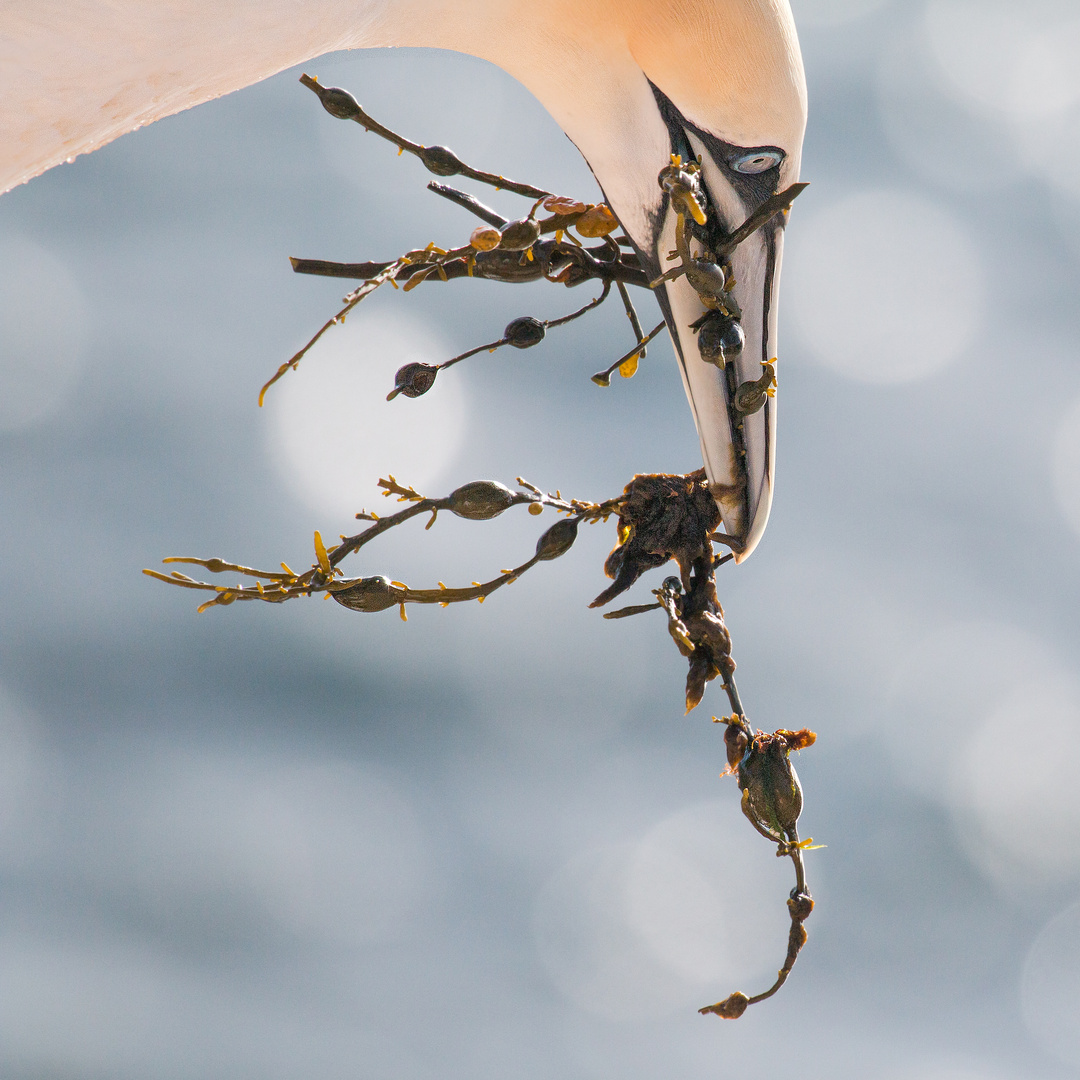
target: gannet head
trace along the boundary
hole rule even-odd
[[[694,269],[667,281],[656,291],[667,320],[699,436],[705,469],[739,562],[748,556],[762,536],[770,513],[774,480],[776,427],[777,293],[786,214],[781,210],[731,249],[729,237],[771,198],[787,188],[798,173],[798,145],[790,150],[775,142],[741,145],[716,136],[692,122],[656,87],[658,105],[669,129],[679,174],[693,178],[701,211],[695,218],[683,212],[683,237],[677,234],[678,200],[671,194],[661,206],[648,240],[638,252],[652,278],[672,272],[671,252],[679,250],[674,272],[688,264]]]
[[[631,40],[631,49],[647,78],[673,154],[697,163],[706,221],[689,225],[689,245],[693,254],[722,249],[724,236],[732,233],[771,197],[798,181],[806,112],[805,81],[796,34],[786,0],[737,0],[722,4],[701,1],[688,4],[688,19],[696,28],[680,40],[650,32],[643,16],[643,31]],[[770,513],[775,469],[776,403],[770,377],[777,352],[777,294],[786,218],[781,212],[736,247],[724,260],[733,304],[720,303],[718,311],[686,275],[667,282],[656,291],[668,323],[697,428],[706,471],[723,516],[725,531],[736,540],[736,559],[746,559],[761,538]],[[676,245],[676,208],[665,194],[629,230],[650,273],[659,276],[673,265],[667,258]],[[756,382],[764,393],[736,395],[737,389]]]
[[[713,251],[771,197],[798,181],[806,114],[806,86],[798,42],[788,0],[590,0],[550,0],[532,34],[524,32],[537,5],[517,3],[512,39],[499,39],[507,20],[488,29],[486,56],[518,78],[540,99],[585,157],[652,281],[673,267],[667,256],[677,248],[675,205],[657,180],[674,155],[697,168],[705,222],[691,224],[688,237],[692,256]],[[777,294],[785,217],[779,213],[720,261],[732,286],[728,297],[741,315],[733,320],[711,310],[686,274],[657,286],[656,294],[667,320],[698,433],[706,471],[738,559],[746,559],[761,538],[771,507],[775,459],[776,399],[767,392],[759,409],[745,414],[734,407],[737,389],[762,379],[777,354]],[[717,349],[741,337],[741,349]]]

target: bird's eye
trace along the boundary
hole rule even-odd
[[[745,174],[759,174],[780,164],[784,157],[782,152],[775,150],[754,150],[740,156],[732,161],[732,166],[735,171]]]

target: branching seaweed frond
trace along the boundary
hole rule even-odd
[[[652,591],[653,601],[605,613],[610,621],[659,610],[666,616],[668,634],[688,665],[684,702],[688,714],[702,701],[708,683],[720,679],[732,712],[713,721],[724,725],[726,773],[737,776],[742,811],[754,829],[794,865],[795,882],[787,901],[790,918],[787,953],[773,985],[754,997],[738,991],[699,1012],[732,1019],[775,994],[786,981],[807,939],[804,923],[814,908],[805,873],[804,853],[817,846],[797,833],[804,795],[789,755],[812,745],[817,736],[807,729],[758,732],[751,726],[736,686],[732,642],[717,594],[715,573],[741,550],[739,540],[720,531],[721,517],[703,470],[690,473],[637,475],[617,497],[598,502],[563,498],[518,477],[516,490],[486,479],[467,483],[444,497],[429,497],[390,474],[377,484],[401,508],[384,515],[362,510],[354,516],[367,527],[328,546],[315,530],[311,565],[298,572],[285,562],[273,571],[215,558],[169,557],[163,563],[197,566],[212,574],[242,579],[224,585],[194,579],[179,570],[143,572],[170,585],[208,594],[198,611],[248,600],[276,603],[320,594],[351,610],[370,614],[396,608],[404,621],[408,604],[441,605],[484,600],[540,563],[562,557],[575,542],[580,524],[617,519],[617,541],[603,567],[611,582],[589,605],[600,608],[633,587],[643,575],[674,560],[678,570]],[[763,361],[761,377],[736,384],[735,369],[725,361],[742,347],[741,312],[733,294],[731,253],[753,233],[787,210],[806,184],[796,184],[772,196],[730,233],[719,226],[702,187],[699,163],[674,155],[657,177],[677,220],[670,268],[651,282],[609,206],[570,198],[471,167],[445,147],[416,144],[370,117],[351,94],[305,75],[300,80],[335,118],[353,121],[418,159],[439,177],[460,176],[531,200],[526,214],[510,221],[470,194],[436,181],[428,189],[480,220],[465,242],[443,248],[432,242],[384,262],[339,263],[293,258],[295,272],[361,281],[342,301],[343,306],[261,388],[259,399],[302,359],[330,328],[343,322],[356,306],[387,283],[407,294],[423,284],[475,277],[512,284],[543,280],[568,287],[597,281],[600,291],[583,305],[556,319],[519,316],[506,325],[501,336],[437,364],[413,363],[400,368],[387,398],[421,396],[431,389],[439,372],[483,352],[536,347],[554,330],[589,314],[617,290],[633,333],[634,346],[591,380],[606,388],[615,372],[630,379],[665,322],[644,333],[628,287],[649,288],[685,276],[707,310],[694,324],[702,359],[722,369],[728,385],[733,436],[738,451],[742,419],[763,407],[776,385],[776,360]],[[491,520],[517,505],[536,516],[551,508],[559,518],[539,536],[532,556],[486,580],[416,589],[383,574],[347,577],[341,564],[379,536],[422,516],[430,530],[443,510],[468,521]]]
[[[336,118],[353,121],[421,160],[438,177],[461,176],[534,200],[526,216],[509,221],[472,196],[442,183],[430,183],[429,189],[480,218],[484,224],[474,229],[466,242],[444,248],[432,243],[385,262],[342,263],[293,258],[292,265],[297,273],[360,279],[362,284],[343,298],[342,307],[263,385],[258,399],[261,406],[270,387],[291,370],[295,371],[305,355],[331,327],[342,323],[357,304],[388,282],[408,293],[424,282],[470,277],[513,283],[544,280],[570,288],[594,280],[602,286],[599,294],[581,308],[554,320],[540,320],[526,315],[510,321],[499,339],[475,347],[440,364],[410,364],[399,371],[389,396],[417,397],[430,390],[437,372],[479,353],[509,345],[521,350],[540,344],[548,330],[567,324],[604,304],[615,284],[629,317],[637,344],[612,367],[629,379],[646,355],[647,345],[663,328],[663,323],[646,337],[626,286],[645,288],[650,284],[627,237],[618,233],[619,223],[606,204],[580,201],[468,166],[444,146],[427,147],[406,138],[370,117],[347,90],[321,85],[305,73],[300,81],[317,94],[325,109]],[[583,240],[601,241],[587,247]]]
[[[398,605],[404,618],[404,604],[447,604],[475,600],[482,602],[493,592],[514,581],[538,563],[562,556],[575,542],[578,524],[604,521],[620,509],[622,497],[598,503],[561,497],[561,493],[549,494],[520,478],[518,492],[493,481],[477,481],[461,486],[443,498],[428,498],[390,475],[377,481],[385,496],[410,505],[385,517],[361,510],[356,519],[373,522],[368,528],[352,536],[341,536],[338,544],[328,548],[317,530],[314,534],[315,561],[304,572],[298,572],[282,561],[280,571],[266,571],[218,558],[175,556],[164,559],[163,563],[198,565],[213,574],[236,574],[255,580],[226,585],[197,581],[178,571],[167,573],[149,569],[143,570],[146,575],[178,587],[213,593],[213,597],[199,606],[198,612],[250,599],[273,603],[324,593],[351,610],[374,612]],[[419,515],[430,514],[425,529],[430,529],[442,509],[468,520],[488,520],[517,505],[526,505],[532,513],[539,513],[547,506],[565,515],[539,537],[533,557],[491,580],[453,589],[440,582],[437,589],[414,589],[383,576],[346,578],[339,564],[375,538]]]

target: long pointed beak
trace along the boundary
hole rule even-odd
[[[778,216],[754,232],[730,253],[730,276],[735,280],[729,294],[742,316],[735,321],[708,308],[686,275],[666,282],[656,290],[669,324],[686,391],[697,428],[706,472],[737,562],[749,557],[763,534],[771,508],[775,462],[776,406],[774,383],[777,327],[776,294],[782,252],[783,219]],[[675,214],[669,210],[657,247],[661,261],[675,246]]]

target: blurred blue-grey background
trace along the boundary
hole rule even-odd
[[[0,1074],[12,1080],[577,1077],[882,1076],[899,1080],[1021,1080],[1080,1076],[1080,663],[1080,73],[1080,19],[1074,2],[802,0],[795,4],[812,96],[802,195],[791,217],[782,294],[777,501],[766,539],[750,562],[720,574],[743,698],[758,726],[813,727],[819,743],[797,759],[807,796],[802,831],[829,846],[808,856],[816,908],[808,945],[783,993],[731,1024],[695,1012],[735,989],[764,989],[784,955],[789,870],[743,821],[711,714],[727,705],[714,685],[696,713],[682,717],[684,669],[659,616],[607,623],[585,605],[600,589],[613,526],[587,528],[573,551],[479,605],[362,616],[321,600],[211,610],[139,573],[171,553],[309,566],[312,533],[352,532],[355,510],[388,508],[374,482],[388,471],[434,495],[477,477],[530,481],[583,498],[611,497],[635,471],[695,469],[699,448],[667,343],[657,345],[634,378],[600,391],[587,378],[630,345],[618,301],[526,353],[483,355],[446,373],[425,400],[384,402],[395,368],[410,359],[438,360],[496,336],[513,315],[556,316],[584,302],[587,290],[454,283],[375,295],[256,407],[257,388],[337,307],[344,283],[292,275],[287,255],[354,261],[466,238],[475,221],[423,190],[430,177],[416,160],[324,113],[293,72],[125,137],[0,198],[0,553]],[[420,142],[449,144],[467,161],[568,194],[596,198],[587,166],[535,100],[499,70],[461,55],[408,50],[326,56],[304,70],[352,90],[373,115]],[[442,517],[432,531],[402,529],[351,561],[354,574],[384,573],[418,586],[483,579],[527,557],[547,519],[511,514],[486,525]],[[510,217],[525,209],[513,195],[478,192]]]

